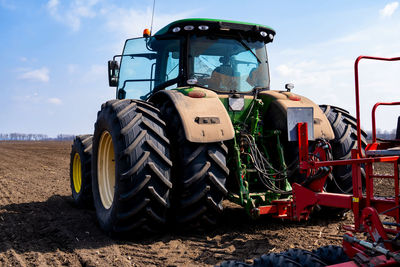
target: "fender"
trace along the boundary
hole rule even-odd
[[[234,131],[233,126],[227,111],[215,92],[205,89],[196,87],[171,89],[169,90],[163,90],[158,92],[151,97],[149,101],[157,104],[161,104],[168,100],[172,102],[176,109],[180,117],[186,138],[189,142],[204,143],[209,143],[223,141],[232,139],[234,136]]]
[[[260,96],[265,104],[269,104],[269,108],[276,108],[286,117],[288,107],[313,107],[314,113],[314,139],[323,138],[327,140],[333,140],[335,137],[330,123],[325,115],[318,105],[309,99],[303,96],[298,95],[291,92],[283,91],[274,91],[263,91],[259,93]],[[284,123],[286,129],[286,121]],[[268,117],[268,110],[266,114]]]

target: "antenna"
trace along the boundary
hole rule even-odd
[[[155,5],[155,1],[157,0],[153,0],[153,5],[152,16],[151,23],[150,34],[152,34],[153,22],[154,15]]]

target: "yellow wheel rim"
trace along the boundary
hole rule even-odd
[[[112,205],[114,196],[115,176],[115,168],[114,151],[112,139],[111,135],[108,131],[104,131],[101,136],[99,144],[98,157],[97,171],[98,175],[98,184],[100,196],[103,205],[105,209],[109,209]]]
[[[73,161],[73,183],[75,192],[78,193],[81,191],[82,180],[82,176],[81,163],[80,157],[78,153],[75,153]]]

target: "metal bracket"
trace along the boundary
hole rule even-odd
[[[310,140],[314,140],[314,112],[313,107],[288,107],[287,110],[287,118],[288,140],[291,141],[298,141],[297,126],[298,123],[307,123],[308,131],[308,139]]]

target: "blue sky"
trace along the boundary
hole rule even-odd
[[[121,53],[125,39],[140,36],[144,28],[150,27],[152,0],[133,1],[77,0],[18,0],[0,0],[0,31],[1,35],[0,50],[0,94],[0,133],[20,132],[25,133],[42,133],[54,136],[60,133],[69,134],[91,133],[100,104],[115,97],[115,89],[108,87],[106,62],[115,54]],[[154,31],[174,20],[191,17],[203,17],[227,19],[259,23],[271,26],[277,33],[275,40],[269,47],[272,89],[281,90],[288,81],[295,84],[294,92],[308,97],[319,104],[331,104],[346,108],[354,114],[354,85],[353,62],[359,54],[391,57],[400,56],[400,11],[398,1],[355,0],[351,1],[338,0],[324,1],[211,1],[205,0],[199,1],[157,0],[155,10]],[[377,63],[365,61],[361,63],[362,126],[370,130],[370,109],[376,101],[395,101],[400,99],[400,63]],[[396,127],[398,108],[391,107],[378,110],[378,129],[392,129]]]

